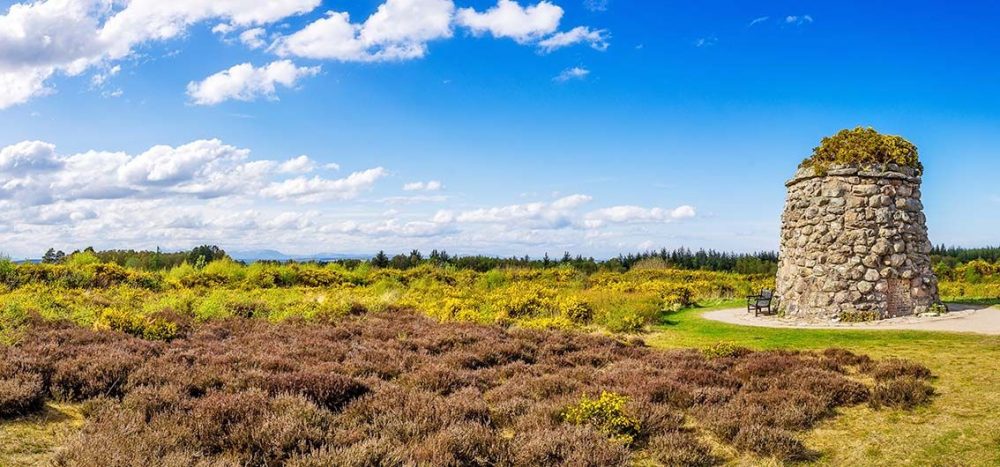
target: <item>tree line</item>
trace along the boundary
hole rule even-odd
[[[981,260],[993,263],[1000,262],[1000,247],[963,248],[961,247],[946,247],[944,244],[932,247],[931,258],[933,263],[944,263],[953,266],[960,264],[968,263],[975,260]]]
[[[48,249],[41,259],[41,263],[52,264],[60,264],[65,263],[75,256],[87,255],[96,258],[99,262],[116,264],[120,266],[139,270],[154,271],[167,270],[185,263],[193,265],[203,265],[218,259],[228,258],[226,252],[217,246],[211,245],[201,245],[189,251],[171,252],[164,252],[159,248],[153,251],[137,250],[109,250],[99,251],[90,247],[67,254],[60,250]]]
[[[567,253],[552,258],[547,253],[540,257],[523,256],[501,257],[481,255],[452,255],[443,250],[432,250],[427,256],[415,249],[407,253],[390,255],[381,250],[369,260],[349,259],[329,261],[351,268],[364,264],[379,268],[409,269],[423,265],[445,266],[482,272],[503,268],[518,268],[541,269],[560,267],[569,267],[588,273],[604,270],[621,272],[650,265],[675,269],[741,273],[746,274],[773,274],[777,271],[778,253],[771,251],[739,253],[681,247],[673,250],[662,249],[621,255],[604,260]],[[189,251],[172,252],[135,250],[110,250],[98,251],[91,247],[68,254],[51,248],[42,256],[42,263],[63,264],[75,255],[91,255],[101,262],[117,264],[124,267],[149,271],[167,270],[185,263],[199,268],[212,261],[229,257],[222,248],[212,245],[201,245]],[[933,247],[931,254],[933,264],[952,267],[978,260],[994,263],[1000,262],[1000,247],[972,248],[950,247],[940,245]]]

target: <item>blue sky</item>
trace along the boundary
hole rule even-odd
[[[822,136],[860,124],[903,135],[918,145],[927,169],[923,191],[932,242],[971,246],[999,243],[1000,103],[1000,6],[992,2],[658,2],[578,0],[525,1],[401,0],[334,2],[316,0],[254,1],[53,0],[35,3],[0,3],[0,251],[16,257],[40,255],[46,248],[184,248],[212,242],[233,250],[272,248],[291,253],[401,251],[413,248],[510,255],[574,252],[602,257],[648,248],[687,246],[743,251],[776,248],[785,181]]]

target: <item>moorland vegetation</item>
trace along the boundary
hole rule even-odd
[[[234,318],[209,322],[170,342],[152,342],[119,332],[87,329],[65,322],[33,321],[15,345],[0,347],[0,418],[39,412],[46,400],[82,403],[87,422],[55,455],[55,465],[445,465],[628,465],[639,461],[655,465],[716,465],[726,450],[789,461],[808,460],[817,456],[798,439],[801,433],[835,414],[838,408],[859,405],[905,409],[926,403],[934,393],[929,369],[896,358],[879,361],[836,348],[821,352],[755,351],[729,344],[698,350],[653,351],[636,339],[625,341],[582,333],[514,329],[458,323],[444,324],[408,312],[382,312],[325,322],[291,320],[276,324],[261,320]]]
[[[8,334],[33,313],[51,320],[68,320],[83,326],[115,329],[146,338],[170,339],[178,333],[177,326],[162,316],[183,316],[199,322],[228,317],[252,317],[278,321],[290,318],[325,319],[372,311],[412,309],[441,321],[461,321],[533,328],[581,328],[635,333],[658,321],[664,311],[675,310],[710,300],[739,298],[773,286],[773,257],[769,254],[737,255],[681,249],[625,256],[602,262],[567,255],[557,260],[462,258],[434,252],[426,259],[416,251],[388,259],[388,265],[379,259],[316,263],[236,262],[218,248],[205,246],[191,252],[170,254],[171,260],[157,259],[157,253],[98,252],[86,250],[67,255],[59,262],[18,263],[0,259],[0,336]],[[976,259],[960,262],[965,250],[938,248],[933,256],[945,300],[988,301],[1000,298],[1000,262],[987,261],[994,249],[979,250]],[[484,270],[483,265],[503,261],[509,265]],[[128,265],[137,263],[162,266],[145,268]],[[170,268],[161,265],[187,257]]]
[[[926,367],[888,355],[879,360],[831,347],[844,340],[834,335],[795,337],[788,330],[761,331],[691,320],[690,307],[739,297],[774,284],[772,273],[740,274],[738,267],[769,268],[769,254],[732,255],[684,250],[643,253],[601,262],[565,255],[558,259],[463,259],[436,252],[425,258],[417,252],[380,259],[318,263],[237,262],[218,249],[205,246],[198,254],[176,253],[171,267],[155,252],[113,253],[83,250],[41,264],[0,262],[0,420],[0,440],[13,439],[14,450],[43,445],[36,457],[63,465],[117,465],[153,462],[187,466],[198,461],[222,465],[366,465],[420,463],[439,465],[615,465],[637,463],[657,465],[712,465],[742,458],[800,461],[831,455],[807,447],[813,428],[840,413],[921,412],[934,397],[953,398],[964,391],[935,391],[938,382]],[[994,301],[1000,290],[1000,270],[991,249],[969,251],[935,248],[935,263],[942,268],[942,292]],[[46,443],[8,431],[52,412],[55,406],[84,414],[78,427]],[[786,345],[817,349],[752,351],[729,340],[753,347]],[[873,345],[863,349],[885,354],[878,336],[857,334]],[[662,347],[700,347],[667,351],[648,349],[643,341]],[[914,354],[931,360],[946,354]],[[949,364],[934,367],[948,375]]]

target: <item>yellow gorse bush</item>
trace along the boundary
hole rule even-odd
[[[46,319],[66,319],[85,326],[114,324],[125,331],[130,325],[124,316],[137,319],[138,327],[148,326],[146,319],[166,311],[201,321],[239,316],[278,321],[292,318],[332,319],[368,311],[410,309],[442,321],[464,321],[541,328],[587,327],[631,334],[659,322],[664,314],[707,300],[740,298],[774,286],[772,276],[649,268],[622,273],[603,271],[587,274],[569,268],[533,269],[501,269],[479,272],[426,265],[406,270],[380,269],[362,265],[350,270],[340,265],[254,263],[247,266],[228,260],[209,262],[200,269],[185,263],[164,272],[145,272],[111,264],[86,262],[80,265],[18,264],[6,263],[0,274],[0,334],[35,314]],[[942,276],[941,293],[946,299],[1000,297],[1000,267],[980,260],[952,269],[949,276]]]
[[[577,425],[590,425],[610,438],[626,445],[631,445],[640,432],[641,426],[639,420],[631,416],[627,411],[628,397],[612,392],[603,391],[598,398],[592,399],[585,395],[580,401],[566,408],[561,415],[565,422]]]

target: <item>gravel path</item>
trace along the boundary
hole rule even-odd
[[[885,330],[909,330],[963,332],[996,335],[1000,335],[1000,309],[980,306],[956,305],[949,305],[952,311],[945,315],[937,317],[903,317],[864,323],[800,322],[789,319],[770,316],[755,317],[744,308],[720,310],[707,312],[701,315],[707,319],[738,325],[783,328],[820,329]]]

